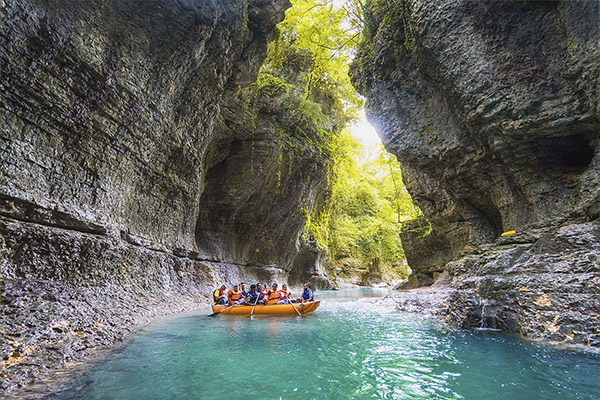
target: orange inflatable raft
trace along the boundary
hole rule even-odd
[[[313,302],[288,304],[262,305],[256,305],[253,315],[267,314],[276,315],[290,315],[297,314],[296,309],[302,314],[314,312],[320,306],[320,301]],[[228,309],[229,306],[225,305],[216,305],[212,306],[213,313],[220,312],[220,315],[244,315],[248,316],[251,314],[253,306],[251,305],[246,305],[234,306]]]

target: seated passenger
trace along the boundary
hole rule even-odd
[[[276,303],[279,304],[289,304],[291,301],[291,293],[287,291],[287,285],[283,283],[282,288],[279,292],[280,294],[280,300]]]
[[[238,305],[243,303],[243,298],[241,292],[238,287],[238,285],[234,285],[233,289],[229,290],[227,294],[227,301],[229,305]]]
[[[280,298],[280,293],[277,289],[278,286],[277,283],[273,283],[271,288],[268,292],[267,299],[267,303],[270,305],[277,304],[281,297]]]
[[[262,286],[261,293],[265,295],[268,295],[268,292],[269,290],[266,284],[262,284]]]
[[[247,297],[249,292],[245,290],[245,284],[246,283],[242,282],[239,284],[239,288],[241,292],[243,297]]]
[[[315,301],[314,300],[314,296],[313,292],[310,288],[310,284],[308,283],[303,284],[304,290],[300,298],[296,299],[296,302],[302,302],[302,303]]]
[[[222,286],[214,291],[213,296],[214,304],[217,305],[225,305],[227,302],[225,294],[226,285],[222,285]]]
[[[258,304],[258,301],[260,297],[260,291],[259,293],[256,289],[256,285],[255,284],[251,284],[250,289],[247,293],[246,300],[246,304],[249,305],[253,305]]]
[[[256,287],[256,292],[255,292],[258,297],[258,302],[255,304],[265,304],[267,303],[266,298],[266,294],[265,296],[264,291],[261,284],[257,282]],[[255,299],[254,299],[255,301],[257,300]]]

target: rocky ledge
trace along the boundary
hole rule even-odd
[[[540,229],[501,239],[492,244],[481,245],[467,256],[446,264],[446,270],[432,286],[408,291],[395,296],[399,310],[429,314],[441,318],[450,325],[461,328],[495,328],[519,333],[529,338],[563,344],[598,348],[600,339],[600,277],[597,270],[598,254],[600,247],[598,239],[599,222],[566,225],[558,229]]]
[[[381,0],[369,2],[363,43],[351,69],[354,86],[367,97],[367,117],[376,127],[387,149],[401,160],[406,187],[426,218],[407,225],[401,239],[413,274],[409,287],[429,285],[441,278],[453,293],[443,313],[451,324],[463,327],[487,325],[518,332],[534,338],[598,347],[599,278],[598,222],[599,210],[600,49],[598,45],[599,6],[597,2],[545,1],[481,2],[454,0],[440,4],[415,0]],[[517,235],[501,239],[501,233],[515,230]]]

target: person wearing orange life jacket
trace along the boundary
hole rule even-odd
[[[237,305],[242,303],[243,296],[242,296],[241,292],[238,288],[238,285],[234,285],[233,289],[229,290],[227,294],[227,300],[229,305]]]
[[[279,292],[280,294],[280,300],[275,304],[289,304],[290,302],[291,297],[291,293],[287,291],[287,285],[283,283],[282,288]]]
[[[267,297],[267,303],[270,305],[277,304],[277,303],[281,298],[280,291],[277,290],[278,285],[276,284],[278,283],[274,283],[273,282],[272,287],[268,292]]]

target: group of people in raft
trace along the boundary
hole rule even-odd
[[[288,290],[286,284],[283,284],[281,290],[278,290],[278,283],[273,283],[271,289],[267,289],[266,284],[264,288],[260,283],[250,285],[250,291],[246,291],[244,283],[234,285],[225,295],[226,286],[224,285],[214,291],[213,296],[215,305],[267,305],[297,303],[302,303],[314,301],[314,295],[309,283],[304,283],[303,287],[304,291],[300,297],[293,299],[291,294]]]

